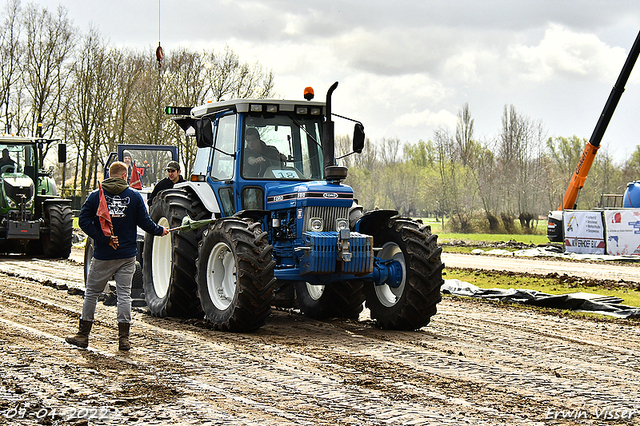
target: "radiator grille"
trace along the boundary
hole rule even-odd
[[[324,223],[324,227],[323,231],[336,231],[335,226],[335,222],[337,218],[348,218],[348,207],[337,207],[315,206],[310,206],[305,209],[303,232],[307,231],[309,219],[313,217],[318,217],[323,219]]]

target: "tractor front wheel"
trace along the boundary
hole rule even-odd
[[[392,218],[380,229],[374,233],[374,245],[382,248],[376,255],[382,260],[394,260],[400,263],[403,275],[400,285],[394,288],[387,285],[376,285],[369,281],[365,286],[366,305],[371,310],[371,317],[381,329],[414,330],[428,324],[431,318],[436,312],[436,305],[441,299],[440,288],[443,282],[442,275],[441,249],[437,245],[437,235],[432,235],[429,227],[408,219]]]
[[[236,218],[217,219],[204,232],[198,249],[197,270],[196,278],[199,296],[206,319],[218,330],[234,332],[251,332],[261,327],[271,312],[271,305],[276,281],[274,275],[275,262],[272,257],[272,246],[268,243],[267,233],[263,231],[259,222],[254,223]]]

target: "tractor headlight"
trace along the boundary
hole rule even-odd
[[[323,229],[323,218],[313,217],[309,219],[309,229],[314,232],[321,232]]]
[[[17,204],[15,202],[12,198],[6,197],[7,202],[9,207],[14,209],[17,208]]]
[[[336,220],[336,231],[340,232],[342,230],[349,230],[349,223],[347,219],[343,218],[339,218],[337,219]]]
[[[34,200],[32,199],[30,199],[26,202],[25,207],[26,208],[30,209],[33,205]]]

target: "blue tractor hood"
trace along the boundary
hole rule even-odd
[[[353,202],[353,191],[350,186],[339,184],[335,184],[325,181],[313,181],[300,183],[284,184],[281,182],[275,182],[265,185],[267,203],[266,210],[276,210],[294,207],[319,206],[350,207]]]

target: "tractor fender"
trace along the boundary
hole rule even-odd
[[[353,226],[353,230],[360,233],[370,235],[374,234],[378,230],[383,228],[388,222],[390,218],[398,215],[398,211],[394,210],[388,210],[376,210],[368,211],[358,218]]]
[[[197,182],[185,181],[175,185],[174,188],[190,188],[208,211],[219,216],[221,211],[219,207],[218,202],[212,187],[205,182]]]
[[[71,199],[66,199],[54,196],[49,196],[46,198],[43,196],[42,202],[44,206],[47,206],[51,204],[64,205],[71,205],[72,201]]]

